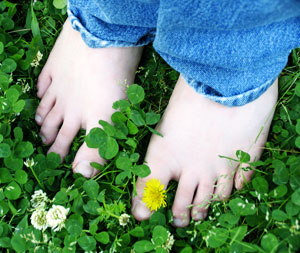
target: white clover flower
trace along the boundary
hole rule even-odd
[[[30,64],[32,67],[36,67],[39,66],[39,62],[40,62],[43,56],[43,54],[39,51],[38,50],[37,54],[33,60]]]
[[[32,207],[36,209],[39,208],[44,208],[46,204],[49,200],[46,194],[47,193],[45,193],[41,190],[37,190],[37,192],[36,190],[32,196],[31,195],[31,200],[30,200]]]
[[[32,213],[30,220],[31,220],[31,223],[36,229],[44,231],[48,226],[47,219],[46,220],[47,212],[47,211],[41,208],[37,209]]]
[[[119,224],[122,226],[126,226],[128,224],[130,217],[128,214],[125,213],[123,214],[119,217]]]
[[[168,252],[170,252],[173,246],[174,242],[175,242],[174,237],[169,231],[167,231],[168,235],[168,237],[166,241],[162,246],[162,248],[166,250]]]
[[[56,231],[60,231],[64,226],[65,228],[65,222],[69,209],[59,205],[53,205],[51,209],[48,211],[47,216],[47,220],[48,226],[50,226],[56,233]]]
[[[29,157],[24,163],[25,166],[28,167],[32,167],[35,163],[33,159],[29,159]]]

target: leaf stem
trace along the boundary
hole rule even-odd
[[[44,186],[43,185],[38,178],[32,166],[29,166],[29,167],[31,171],[38,183],[40,187],[44,189]]]

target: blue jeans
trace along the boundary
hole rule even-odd
[[[272,84],[286,64],[288,56],[292,49],[300,46],[300,0],[201,0],[195,1],[185,0],[69,0],[68,7],[68,14],[73,28],[79,31],[83,39],[88,46],[96,48],[111,47],[133,47],[145,45],[153,41],[154,48],[163,58],[170,65],[182,75],[189,85],[193,87],[195,91],[212,100],[227,106],[240,106],[248,103],[259,97]]]

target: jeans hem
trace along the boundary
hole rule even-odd
[[[71,10],[68,5],[67,12],[68,16],[71,23],[72,28],[77,31],[80,32],[82,38],[86,45],[91,48],[97,48],[118,47],[138,47],[146,45],[152,42],[154,38],[151,34],[147,36],[142,40],[144,41],[139,41],[134,43],[130,42],[113,40],[105,40],[97,37],[92,34],[85,28],[77,17],[73,14]]]
[[[247,104],[257,99],[258,98],[273,84],[277,77],[269,80],[264,83],[258,87],[256,88],[237,95],[226,97],[210,94],[208,90],[206,85],[204,85],[200,82],[195,81],[191,78],[183,76],[183,77],[188,84],[198,93],[207,98],[220,104],[224,105],[228,107],[242,106]]]

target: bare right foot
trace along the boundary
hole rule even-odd
[[[38,96],[41,100],[36,112],[36,121],[41,127],[40,133],[42,139],[45,144],[53,144],[48,151],[58,153],[63,158],[65,157],[73,140],[80,128],[86,129],[87,134],[91,128],[98,126],[99,119],[110,121],[110,116],[113,112],[112,106],[113,102],[126,97],[124,82],[131,84],[134,80],[136,69],[142,53],[142,47],[112,48],[103,48],[97,49],[89,48],[83,41],[79,33],[72,28],[68,19],[64,25],[63,29],[38,79]],[[89,149],[84,142],[77,153],[73,165],[73,171],[80,173],[86,177],[93,177],[97,171],[90,166],[90,162],[104,163],[104,160],[100,158],[97,149]]]
[[[229,161],[218,156],[221,155],[234,158],[237,150],[242,150],[248,152],[253,160],[259,159],[266,141],[274,109],[277,99],[278,86],[277,81],[262,95],[257,99],[248,104],[238,107],[227,107],[210,100],[197,93],[188,85],[184,79],[180,76],[163,117],[156,128],[164,137],[152,135],[145,159],[151,169],[151,174],[145,178],[139,178],[136,185],[138,194],[132,200],[132,212],[136,219],[140,220],[149,219],[151,212],[142,200],[145,185],[148,179],[157,178],[166,187],[171,179],[179,181],[172,209],[175,226],[182,227],[187,226],[191,217],[195,220],[203,220],[207,215],[208,206],[212,201],[227,199],[230,195],[234,184],[237,189],[242,188],[244,182],[251,179],[252,171],[245,172],[239,167],[239,163]]]

